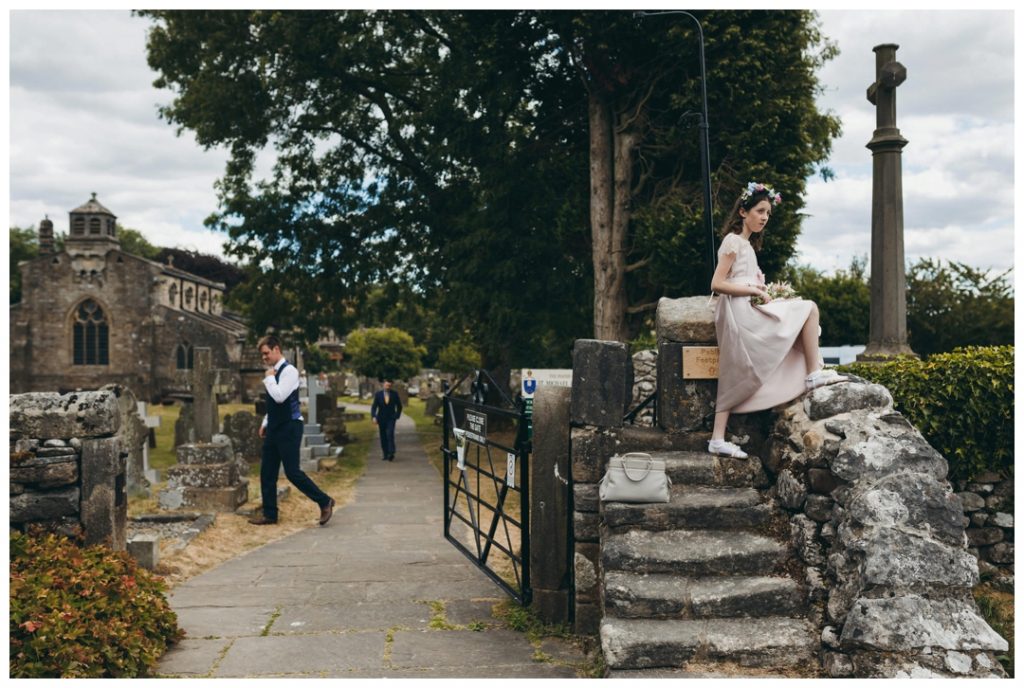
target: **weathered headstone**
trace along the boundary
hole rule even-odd
[[[259,461],[262,451],[262,439],[257,435],[262,419],[247,411],[240,411],[233,414],[226,414],[223,421],[223,433],[230,438],[236,453],[241,454],[246,461],[251,463]]]
[[[864,352],[858,356],[858,360],[882,359],[902,354],[913,354],[908,344],[906,308],[906,284],[904,254],[901,150],[908,142],[896,127],[896,88],[906,80],[906,68],[895,59],[898,44],[882,44],[874,47],[876,58],[876,78],[867,91],[867,99],[876,106],[876,128],[872,139],[867,144],[873,155],[871,287],[869,340]]]
[[[233,511],[247,500],[247,479],[241,474],[231,442],[214,442],[214,433],[217,428],[216,382],[218,373],[211,368],[211,353],[209,348],[195,347],[194,352],[194,367],[191,377],[195,426],[195,441],[177,447],[178,464],[167,471],[167,488],[159,493],[159,504],[163,509],[200,508],[221,511]]]
[[[138,411],[143,420],[148,432],[148,440],[143,446],[143,477],[150,485],[159,482],[159,471],[152,469],[149,463],[149,448],[156,445],[151,443],[154,436],[153,431],[161,425],[161,417],[149,415],[146,403],[140,401],[138,404]]]
[[[122,449],[127,452],[126,486],[129,496],[148,496],[150,485],[144,474],[144,454],[148,452],[148,429],[138,411],[139,403],[130,389],[118,384],[102,386],[101,391],[110,391],[115,395],[121,415],[121,427],[119,433],[122,437]]]

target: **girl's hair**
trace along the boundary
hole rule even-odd
[[[780,199],[769,187],[750,192],[746,190],[738,197],[722,228],[721,234],[723,238],[731,233],[741,234],[743,230],[742,223],[743,219],[738,212],[742,209],[747,212],[762,201],[766,200],[773,205],[777,205]],[[754,249],[760,251],[762,244],[762,233],[751,234],[750,241],[751,245]]]

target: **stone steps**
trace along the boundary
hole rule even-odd
[[[674,485],[671,491],[671,501],[667,503],[640,504],[611,502],[602,504],[603,522],[612,533],[632,528],[648,530],[693,529],[747,529],[762,525],[771,517],[771,506],[764,503],[759,493],[751,487],[696,487]]]
[[[621,533],[610,533],[602,539],[602,565],[605,572],[618,570],[642,573],[671,573],[688,576],[737,575],[766,575],[772,573],[787,557],[787,546],[761,535],[739,531],[717,531],[683,530],[655,531],[632,530]]]
[[[610,670],[645,669],[664,667],[680,667],[689,662],[710,662],[725,661],[751,667],[791,667],[818,661],[815,656],[819,643],[816,630],[808,620],[779,617],[681,620],[629,619],[606,617],[601,625],[600,634],[606,665]]]
[[[690,578],[669,574],[641,574],[618,571],[610,571],[605,574],[605,608],[608,615],[619,618],[720,618],[737,617],[804,616],[803,596],[797,583],[792,578],[761,576],[726,576],[706,578]]]

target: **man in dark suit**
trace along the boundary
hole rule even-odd
[[[384,461],[393,461],[395,454],[395,441],[394,434],[395,424],[402,412],[402,404],[398,394],[391,390],[392,380],[384,380],[382,389],[375,394],[371,409],[371,416],[374,423],[378,425]]]
[[[300,468],[300,448],[303,432],[303,422],[299,402],[299,373],[283,356],[279,339],[271,334],[260,339],[257,346],[263,361],[267,366],[264,379],[267,414],[258,432],[260,437],[264,439],[261,461],[262,514],[249,519],[249,523],[256,525],[269,525],[277,523],[277,481],[282,463],[289,481],[320,507],[319,525],[325,525],[331,517],[336,501],[322,491]]]

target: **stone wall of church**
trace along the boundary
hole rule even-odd
[[[98,388],[107,384],[119,384],[131,389],[140,400],[156,401],[169,390],[184,389],[184,372],[177,369],[176,348],[180,342],[212,348],[214,368],[237,369],[243,344],[236,334],[213,322],[214,314],[198,312],[191,316],[162,303],[167,284],[160,265],[113,249],[102,256],[72,256],[65,252],[22,264],[23,301],[11,310],[11,392],[37,391],[68,391]],[[90,297],[102,308],[108,325],[109,364],[105,365],[73,365],[73,325],[78,305]],[[197,300],[204,301],[208,311],[218,290],[195,283],[192,299],[194,313]],[[235,393],[241,385],[234,375]],[[218,295],[216,309],[221,309]]]
[[[103,257],[75,257],[63,252],[46,259],[32,261],[22,267],[23,297],[18,318],[30,329],[24,358],[31,373],[27,383],[30,391],[64,391],[95,388],[104,384],[118,383],[136,391],[141,399],[149,396],[145,383],[151,363],[153,328],[149,317],[148,286],[154,276],[150,264],[117,251],[110,251]],[[109,365],[73,365],[73,323],[77,306],[90,297],[103,309],[109,329]]]

